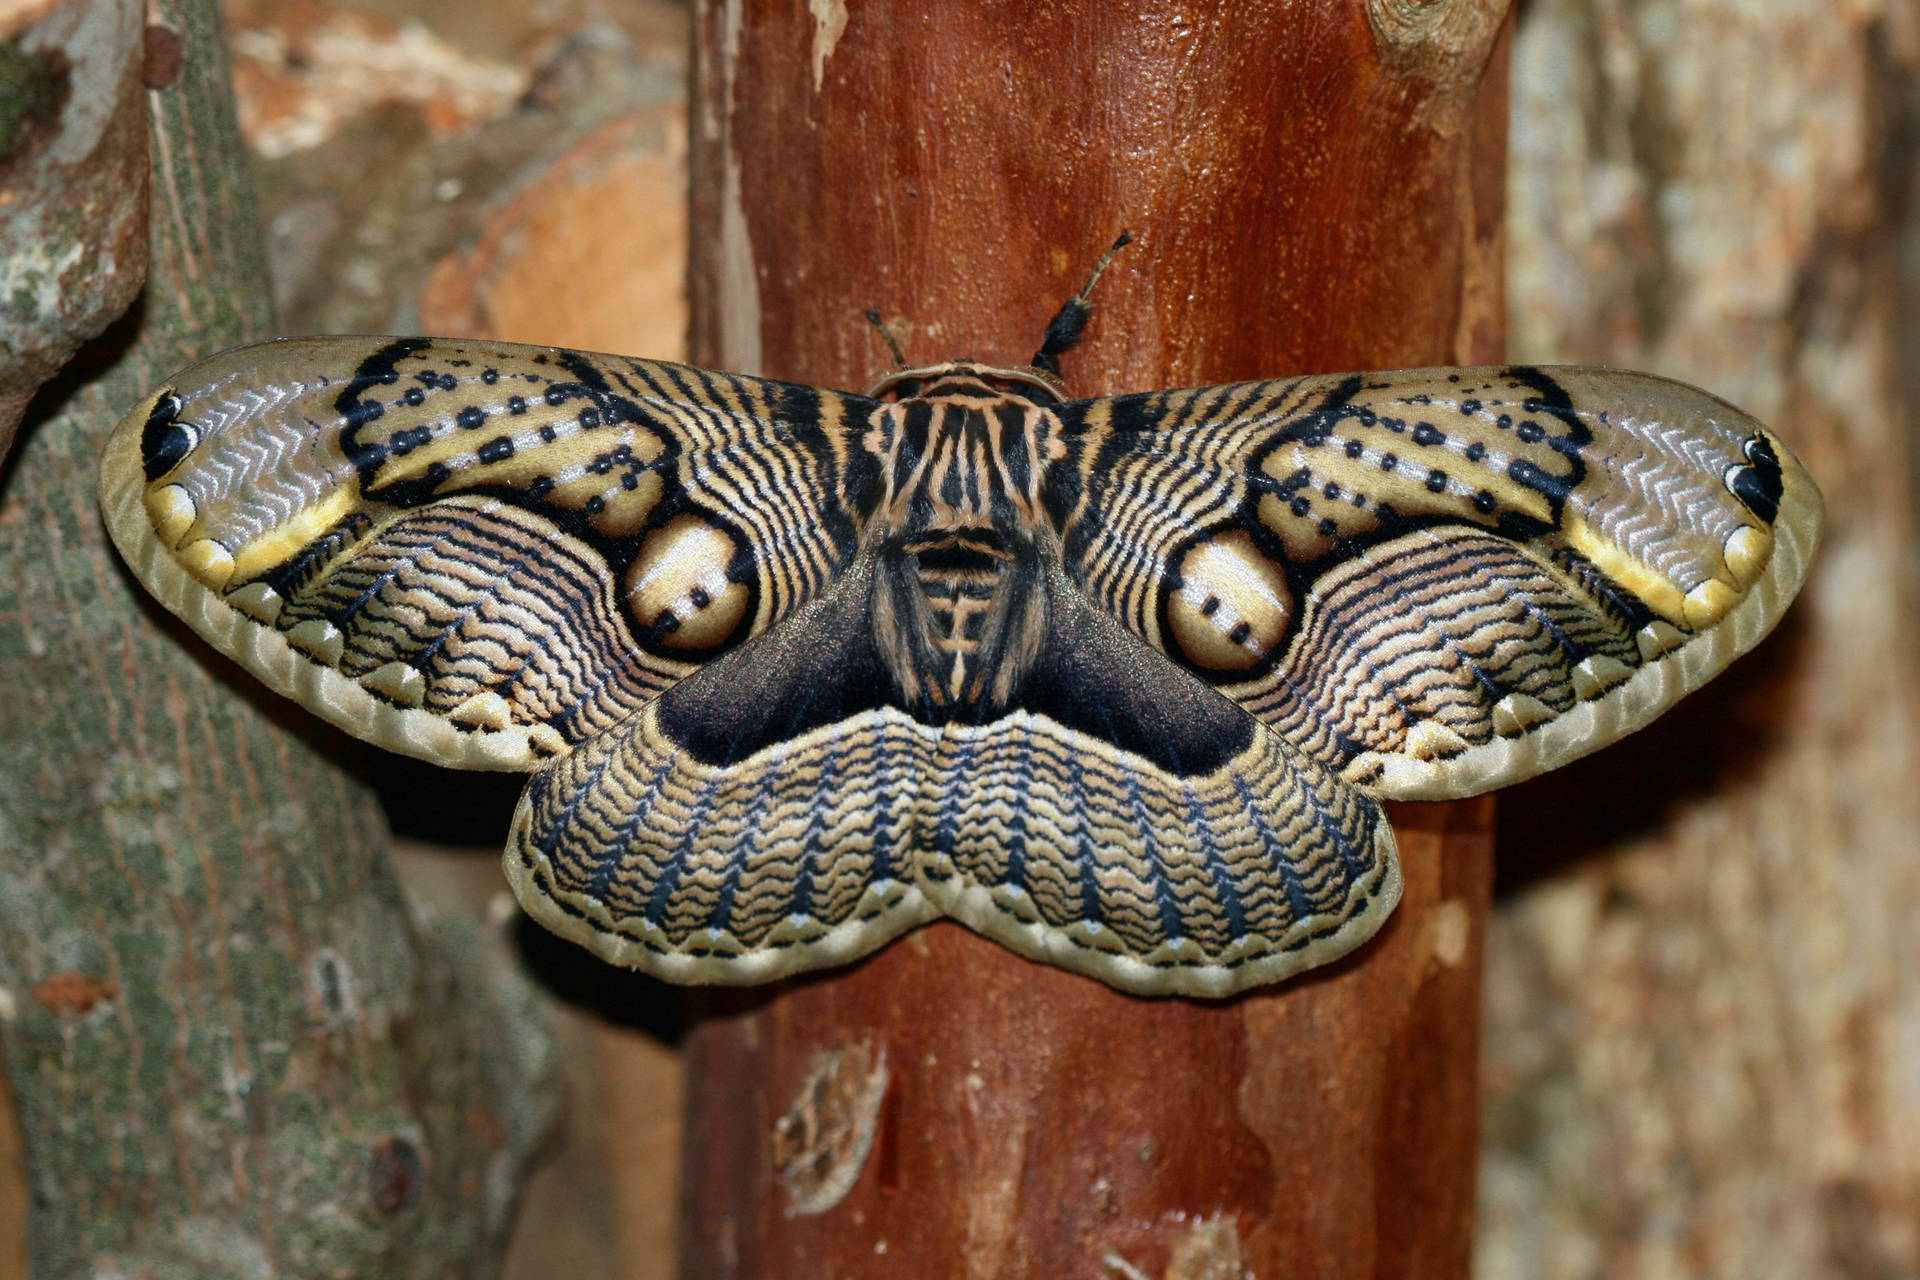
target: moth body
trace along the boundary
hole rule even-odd
[[[1040,501],[1046,468],[1063,455],[1051,393],[1010,372],[957,361],[928,371],[913,393],[874,408],[868,440],[878,447],[885,487],[863,524],[861,542],[876,549],[879,580],[874,610],[875,641],[902,700],[930,722],[987,716],[1001,709],[1027,678],[1049,626],[1045,569],[1060,562],[1059,537]]]

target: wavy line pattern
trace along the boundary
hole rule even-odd
[[[1765,634],[1797,589],[1818,533],[1821,501],[1802,467],[1763,426],[1703,392],[1643,375],[1587,370],[1430,370],[1275,380],[1057,404],[1028,376],[960,364],[914,374],[891,402],[658,363],[493,343],[347,337],[294,340],[226,353],[181,373],[120,425],[103,460],[102,495],[112,535],[156,596],[271,685],[372,742],[444,762],[531,770],[504,865],[528,911],[606,958],[687,982],[748,982],[847,961],[940,914],[1033,956],[1144,994],[1223,995],[1337,958],[1376,932],[1401,893],[1396,854],[1378,799],[1462,795],[1537,773],[1636,728]]]

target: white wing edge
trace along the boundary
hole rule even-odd
[[[1780,448],[1785,485],[1773,525],[1775,540],[1772,557],[1761,576],[1722,621],[1640,669],[1615,688],[1511,739],[1497,738],[1445,759],[1425,760],[1403,754],[1368,752],[1356,757],[1343,772],[1348,780],[1378,774],[1357,788],[1380,799],[1428,801],[1464,798],[1506,786],[1576,760],[1648,725],[1682,697],[1698,688],[1765,637],[1783,615],[1804,582],[1819,541],[1824,506],[1818,490],[1795,455]]]

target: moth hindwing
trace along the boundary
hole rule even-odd
[[[532,771],[505,853],[509,881],[533,916],[606,958],[686,982],[750,982],[852,959],[931,917],[949,915],[1019,951],[1142,994],[1222,995],[1328,962],[1370,938],[1400,896],[1400,871],[1378,800],[1470,795],[1553,767],[1638,728],[1762,637],[1798,589],[1819,532],[1821,500],[1802,466],[1765,426],[1702,391],[1642,374],[1523,367],[1298,378],[1070,401],[1047,373],[957,362],[895,373],[868,397],[613,356],[483,342],[334,338],[280,341],[213,356],[154,392],[112,435],[101,490],[112,537],[152,593],[272,687],[374,744],[452,765]]]

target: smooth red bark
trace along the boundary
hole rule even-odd
[[[1046,321],[1122,227],[1137,236],[1101,285],[1085,343],[1062,361],[1071,392],[1088,395],[1280,374],[1495,360],[1501,343],[1499,259],[1506,100],[1499,0],[1479,2],[1485,29],[1378,30],[1362,0],[1267,5],[1054,3],[851,6],[836,37],[834,4],[707,4],[698,21],[692,288],[696,362],[858,390],[889,362],[863,311],[900,319],[910,360],[1026,361]],[[1491,863],[1490,801],[1395,808],[1408,891],[1382,936],[1330,970],[1228,1002],[1144,1001],[1019,958],[948,923],[928,927],[853,968],[764,990],[711,996],[690,1037],[683,1276],[1014,1276],[1201,1275],[1230,1256],[1257,1275],[1464,1276],[1473,1202],[1479,963]],[[852,1186],[823,1212],[803,1211],[838,1171]],[[836,1116],[872,1122],[869,1151],[836,1127]],[[885,1087],[861,1093],[884,1062]]]

